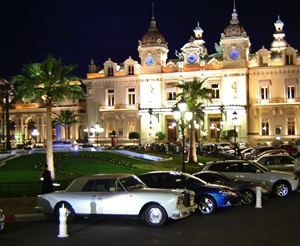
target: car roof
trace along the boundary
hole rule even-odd
[[[111,174],[93,174],[89,175],[76,178],[78,180],[82,179],[99,178],[99,179],[104,178],[117,178],[115,179],[131,176],[135,176],[134,174],[118,173],[113,173]]]

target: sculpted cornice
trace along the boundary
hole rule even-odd
[[[94,79],[90,81],[85,83],[87,88],[94,88],[99,87],[105,85],[135,85],[135,84],[140,82],[139,78],[130,78],[126,77],[122,78],[123,79],[117,78],[118,79],[111,77],[113,78],[98,79]]]
[[[278,68],[274,67],[268,67],[267,69],[265,68],[260,68],[250,69],[249,71],[249,75],[252,77],[266,77],[270,78],[281,77],[299,77],[300,75],[300,67],[282,67]]]
[[[208,70],[204,71],[199,71],[184,73],[170,73],[162,74],[162,77],[164,81],[169,80],[179,80],[177,81],[184,80],[190,80],[194,78],[195,77],[202,79],[208,78],[223,77],[223,75],[221,71],[219,70]]]

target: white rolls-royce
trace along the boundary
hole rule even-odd
[[[104,216],[118,215],[145,219],[148,224],[152,226],[160,226],[166,223],[169,218],[176,220],[186,217],[196,210],[197,206],[194,201],[195,195],[194,191],[179,189],[158,189],[148,188],[137,176],[130,174],[96,174],[77,178],[64,190],[40,195],[38,195],[36,211],[47,214],[59,216],[59,209],[64,206],[68,211],[67,221],[71,222],[78,216],[93,216],[97,215]]]

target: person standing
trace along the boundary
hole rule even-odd
[[[44,169],[41,173],[38,179],[39,181],[42,177],[43,178],[42,189],[42,194],[49,193],[53,191],[53,185],[52,180],[51,173],[48,169],[48,165],[46,163],[44,166]]]
[[[300,179],[300,154],[298,151],[296,159],[294,163],[294,172]]]

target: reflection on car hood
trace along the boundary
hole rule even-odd
[[[215,189],[227,189],[233,191],[234,191],[236,190],[231,187],[225,185],[221,185],[217,184],[208,183],[204,185],[203,186],[203,187]]]

